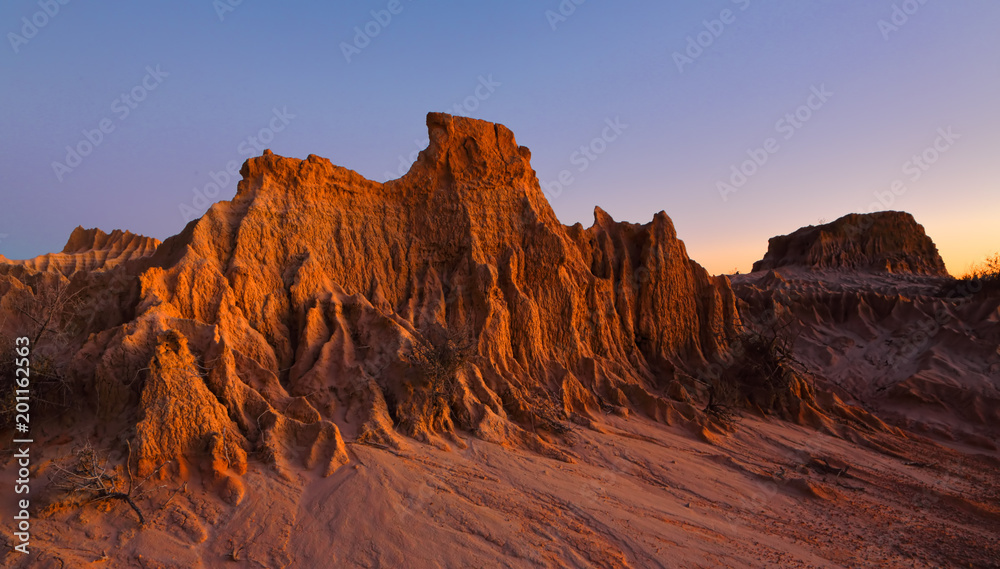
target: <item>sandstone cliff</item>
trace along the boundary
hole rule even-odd
[[[858,550],[857,563],[890,567],[943,566],[957,559],[973,567],[996,557],[996,547],[981,547],[996,531],[994,458],[949,450],[885,424],[869,410],[903,428],[949,437],[986,453],[995,450],[998,303],[940,296],[945,277],[904,272],[934,272],[933,244],[891,233],[915,225],[901,213],[895,223],[861,221],[787,241],[775,256],[786,266],[732,278],[712,277],[688,256],[669,218],[661,211],[647,224],[618,223],[597,207],[592,226],[561,226],[540,191],[525,148],[501,125],[431,113],[428,146],[404,177],[381,185],[314,155],[302,161],[266,153],[245,163],[235,199],[219,203],[163,244],[126,233],[76,229],[62,253],[0,265],[0,351],[11,355],[10,337],[32,337],[32,410],[41,425],[32,452],[33,558],[0,552],[0,565],[192,567],[241,566],[510,566],[645,567],[663,563],[666,542],[683,565],[718,560],[737,566],[812,564]],[[124,504],[54,491],[61,474],[79,467],[80,450],[108,458],[98,477],[134,499],[135,512],[147,512],[144,524]],[[784,360],[767,328],[784,324],[800,366]],[[0,469],[12,480],[21,468],[9,452]],[[714,409],[728,386],[732,408]],[[734,427],[734,407],[747,411]]]
[[[86,386],[99,417],[137,431],[138,469],[143,476],[166,462],[175,476],[207,468],[211,479],[227,481],[244,470],[247,453],[287,473],[306,466],[328,474],[347,461],[344,439],[391,447],[405,446],[404,434],[439,446],[464,445],[458,431],[570,460],[557,440],[571,422],[587,424],[607,411],[637,409],[663,421],[696,424],[704,420],[692,404],[665,397],[679,370],[689,377],[721,352],[740,324],[728,279],[712,276],[689,258],[668,217],[661,212],[646,226],[616,222],[598,208],[592,228],[561,226],[541,191],[525,149],[503,125],[431,113],[427,120],[430,142],[405,177],[381,184],[313,155],[302,161],[266,153],[245,163],[235,199],[216,204],[179,234],[159,244],[129,234],[76,230],[61,255],[104,260],[61,271],[59,287],[82,300],[75,307],[118,303],[119,309],[85,316],[59,308],[60,318],[75,321],[71,374],[77,384]],[[57,262],[25,263],[6,283],[17,289]],[[205,407],[201,424],[185,425],[180,417],[196,412],[171,401]],[[27,298],[51,286],[22,289]],[[227,497],[241,496],[230,482]]]

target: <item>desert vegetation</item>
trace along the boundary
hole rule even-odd
[[[20,319],[19,335],[30,339],[30,387],[33,404],[38,411],[67,408],[72,396],[72,390],[66,371],[59,361],[60,350],[69,342],[70,324],[81,313],[83,289],[71,290],[69,282],[64,280],[54,287],[39,287],[38,293],[22,294],[11,301],[11,315]],[[0,325],[0,377],[13,378],[16,367],[15,336],[11,335],[6,318]],[[11,380],[0,383],[0,421],[8,425],[13,417],[15,383]]]
[[[119,501],[128,505],[137,515],[140,525],[145,524],[145,516],[136,501],[142,496],[142,489],[149,476],[136,485],[131,466],[132,457],[131,445],[124,465],[113,467],[106,456],[100,452],[88,441],[71,456],[68,465],[55,464],[52,487],[62,492],[71,498],[81,500],[81,505],[106,501]],[[162,469],[162,464],[156,471]]]
[[[939,290],[939,296],[955,299],[960,299],[984,293],[988,294],[1000,291],[1000,251],[986,257],[983,261],[973,264],[964,275],[946,282]]]
[[[472,334],[464,329],[448,330],[439,327],[426,330],[411,344],[403,359],[416,371],[414,378],[404,386],[405,394],[396,411],[397,419],[405,432],[416,433],[421,430],[417,424],[426,421],[433,427],[443,421],[450,421],[449,412],[452,400],[459,392],[458,374],[475,353],[475,344]]]
[[[706,381],[708,398],[704,411],[710,415],[725,422],[733,422],[738,418],[740,409],[758,408],[766,412],[781,412],[789,406],[794,380],[806,373],[805,367],[793,354],[789,320],[776,320],[767,325],[746,324],[736,335],[728,340],[730,351],[722,365],[716,368]]]
[[[984,261],[974,264],[963,278],[970,279],[977,278],[983,280],[1000,280],[1000,251],[992,255],[987,257]]]
[[[978,281],[985,291],[995,291],[1000,290],[1000,251],[990,256],[986,257],[982,262],[973,264],[965,275],[959,280],[965,283],[971,284]]]

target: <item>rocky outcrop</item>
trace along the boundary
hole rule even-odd
[[[49,561],[66,566],[217,566],[221,560],[262,566],[481,565],[497,564],[645,566],[657,563],[667,540],[696,559],[737,552],[736,565],[773,563],[774,516],[760,516],[762,500],[784,499],[782,532],[834,511],[842,529],[875,565],[890,559],[986,560],[953,554],[990,533],[997,511],[976,496],[992,495],[993,457],[944,451],[899,429],[924,432],[996,454],[1000,298],[947,293],[944,277],[913,274],[935,270],[923,240],[888,234],[874,217],[789,235],[772,256],[784,266],[731,277],[712,277],[688,256],[666,213],[644,224],[617,222],[597,207],[591,227],[561,225],[542,195],[525,149],[504,126],[432,113],[428,118],[430,144],[404,177],[381,185],[314,155],[300,161],[268,153],[245,162],[237,193],[161,244],[125,233],[77,229],[61,254],[75,264],[0,262],[0,372],[13,378],[12,336],[31,337],[31,401],[39,454],[33,454],[32,522],[34,558],[10,553],[23,566]],[[137,526],[100,495],[57,492],[84,455],[146,522]],[[893,521],[909,540],[913,516],[931,520],[921,538],[929,543],[945,529],[957,545],[937,552],[870,547]],[[801,543],[831,542],[826,526],[788,538],[789,547],[816,559]],[[635,531],[606,531],[665,515],[682,511],[683,524],[646,524]],[[567,468],[504,447],[514,446],[579,465]],[[445,453],[415,440],[443,449],[472,443],[467,452]],[[764,420],[732,421],[742,411]],[[897,229],[916,225],[899,213]],[[635,414],[681,428],[661,428]],[[20,465],[8,456],[10,480]]]
[[[152,255],[160,243],[157,239],[135,234],[128,231],[114,230],[109,234],[97,228],[87,229],[78,226],[71,234],[61,253],[52,253],[25,260],[0,259],[2,263],[9,265],[20,265],[35,271],[50,271],[69,276],[75,273],[109,269],[125,262],[143,258]]]
[[[934,243],[909,213],[886,211],[867,214],[849,214],[825,225],[804,227],[788,235],[771,238],[764,258],[753,265],[753,272],[791,266],[815,269],[848,270],[947,276],[947,271]]]
[[[810,369],[818,388],[830,391],[850,404],[860,406],[894,426],[995,451],[1000,421],[1000,298],[988,293],[981,281],[960,281],[947,276],[933,243],[909,214],[885,212],[868,216],[851,215],[824,227],[806,227],[788,236],[772,239],[768,254],[752,273],[730,277],[745,321],[764,318],[768,326],[778,322],[794,340],[794,355]]]
[[[97,228],[88,229],[78,226],[72,233],[63,250],[62,254],[71,254],[82,253],[94,250],[104,250],[115,253],[117,257],[127,253],[133,258],[140,256],[145,256],[152,253],[159,244],[158,240],[131,233],[127,231],[115,230],[108,234]]]
[[[570,460],[556,440],[570,421],[589,424],[606,410],[638,409],[665,421],[701,421],[695,406],[663,396],[677,376],[689,377],[720,354],[738,326],[734,295],[725,277],[713,277],[689,258],[668,217],[662,211],[647,225],[619,223],[597,208],[592,228],[561,226],[541,191],[525,149],[503,125],[433,113],[427,119],[430,143],[404,177],[381,184],[313,155],[302,161],[267,152],[245,162],[235,199],[218,203],[147,257],[148,247],[118,247],[138,253],[127,264],[101,266],[117,278],[94,286],[98,273],[76,273],[69,290],[99,288],[126,306],[115,318],[90,319],[80,334],[70,368],[78,384],[87,386],[99,416],[136,432],[139,471],[187,476],[199,471],[223,486],[228,500],[241,500],[239,486],[229,481],[244,469],[247,456],[273,464],[281,472],[313,467],[327,475],[347,461],[345,440],[394,447],[406,445],[404,435],[440,446],[463,445],[459,431]],[[77,229],[62,255],[80,255],[137,240]],[[204,424],[194,427],[177,424],[195,412],[192,406],[204,408]]]

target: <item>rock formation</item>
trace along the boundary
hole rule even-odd
[[[903,428],[995,450],[1000,420],[1000,327],[1000,296],[985,291],[980,282],[961,282],[948,277],[934,243],[908,213],[882,212],[864,215],[853,214],[821,227],[806,227],[791,234],[771,239],[768,254],[754,265],[755,272],[731,277],[743,314],[779,314],[796,338],[795,351],[800,360],[809,362],[819,385]]]
[[[910,214],[904,212],[886,211],[864,215],[851,213],[825,225],[804,227],[788,235],[770,238],[766,255],[752,267],[754,272],[786,266],[795,266],[819,269],[840,269],[947,276],[945,266],[934,244]]]
[[[668,217],[662,211],[647,225],[617,223],[598,208],[592,228],[561,226],[543,196],[529,162],[530,154],[503,125],[432,113],[427,118],[430,142],[405,177],[379,184],[313,155],[302,161],[266,153],[245,163],[235,199],[213,205],[206,214],[161,244],[126,233],[76,229],[60,257],[50,255],[7,268],[8,286],[20,287],[48,268],[59,267],[59,286],[82,299],[75,307],[118,303],[118,310],[81,315],[59,308],[60,318],[75,321],[71,353],[61,353],[76,384],[87,386],[99,417],[136,431],[139,474],[145,475],[169,461],[168,473],[183,477],[199,467],[221,482],[244,471],[247,454],[273,463],[283,473],[305,466],[328,474],[347,461],[343,438],[389,447],[405,445],[400,433],[439,446],[462,445],[457,430],[569,460],[554,441],[570,421],[588,423],[605,410],[640,409],[664,421],[700,421],[696,407],[664,396],[679,371],[690,376],[723,351],[740,323],[728,279],[712,276],[689,258]],[[202,408],[197,429],[177,423]]]
[[[51,253],[23,261],[2,259],[2,263],[25,266],[35,271],[50,271],[68,275],[78,272],[102,270],[116,266],[124,262],[137,259],[151,255],[161,242],[155,239],[134,234],[128,231],[115,230],[108,234],[97,228],[89,229],[77,227],[72,233],[61,253]]]
[[[995,460],[942,449],[897,428],[929,433],[994,452],[997,416],[998,298],[950,297],[937,249],[907,213],[854,216],[771,240],[769,253],[750,275],[714,277],[690,259],[665,212],[643,225],[616,221],[598,207],[591,227],[561,225],[545,200],[524,149],[504,126],[430,113],[428,146],[403,178],[379,184],[313,155],[302,161],[266,152],[245,162],[235,198],[218,203],[164,243],[125,232],[75,229],[62,253],[0,264],[0,371],[11,377],[12,337],[31,337],[33,429],[33,558],[0,551],[2,566],[74,566],[214,567],[226,562],[265,567],[495,565],[645,567],[663,562],[666,544],[689,565],[722,560],[736,567],[816,563],[815,549],[842,563],[845,548],[864,552],[852,562],[905,567],[956,559],[975,567],[997,551],[979,546],[996,533]],[[141,515],[124,518],[102,496],[56,493],[82,449],[100,484]],[[937,483],[923,471],[900,475],[904,467],[959,474],[976,495]],[[890,522],[900,522],[901,543],[874,544]],[[937,501],[933,515],[911,501],[918,491]],[[20,465],[10,455],[0,467],[12,480]],[[12,424],[13,405],[0,405],[2,424]],[[933,545],[942,534],[959,545]],[[13,402],[8,381],[1,401]]]

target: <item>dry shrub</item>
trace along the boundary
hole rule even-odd
[[[144,515],[135,501],[141,494],[142,487],[149,478],[148,476],[138,484],[134,484],[131,466],[132,455],[130,443],[127,459],[123,467],[109,467],[107,457],[97,451],[89,441],[76,451],[68,466],[55,465],[52,480],[52,487],[74,497],[83,498],[88,503],[116,500],[126,503],[136,514],[141,525],[145,523]],[[153,471],[158,472],[165,464]]]
[[[776,321],[764,328],[745,326],[736,337],[729,340],[731,351],[726,365],[706,382],[708,389],[708,402],[704,411],[726,422],[733,422],[738,416],[739,411],[749,405],[771,412],[779,412],[787,408],[791,400],[795,378],[806,373],[805,366],[794,357],[788,330],[790,323]]]
[[[75,288],[65,279],[51,286],[38,285],[34,293],[20,296],[10,303],[11,314],[3,314],[3,323],[0,328],[9,332],[12,327],[7,325],[9,316],[16,316],[22,319],[23,330],[18,326],[14,335],[28,338],[30,351],[29,362],[30,397],[33,412],[40,414],[68,409],[73,400],[73,389],[64,366],[73,345],[73,322],[85,307],[84,298],[87,287]],[[0,385],[0,425],[11,425],[14,415],[16,386],[14,379],[19,357],[15,350],[15,338],[0,330],[0,377],[5,379]]]
[[[1000,252],[987,257],[983,262],[973,264],[965,275],[959,278],[950,280],[940,287],[938,295],[945,298],[960,300],[975,296],[979,294],[994,294],[1000,292]]]
[[[55,359],[43,352],[38,354],[31,345],[32,349],[29,359],[29,384],[30,400],[32,412],[40,416],[53,412],[68,409],[73,398],[73,392],[70,382],[62,368],[56,364]],[[14,380],[20,358],[15,351],[15,339],[0,333],[0,377],[4,379],[0,384],[0,429],[12,425],[15,417],[16,395],[15,391],[19,388]]]
[[[405,386],[407,393],[403,401],[397,405],[396,414],[403,427],[412,432],[418,431],[415,423],[447,421],[452,401],[460,392],[458,373],[476,353],[476,345],[472,334],[465,329],[448,330],[441,328],[425,330],[412,344],[402,358],[416,370],[416,377]]]
[[[984,292],[991,293],[1000,291],[1000,252],[987,257],[982,263],[976,264],[972,266],[968,274],[963,277],[960,281],[966,284],[968,288],[976,288],[977,282]]]
[[[974,264],[963,278],[966,279],[972,279],[977,278],[983,281],[1000,281],[1000,252],[987,257],[982,263]]]

